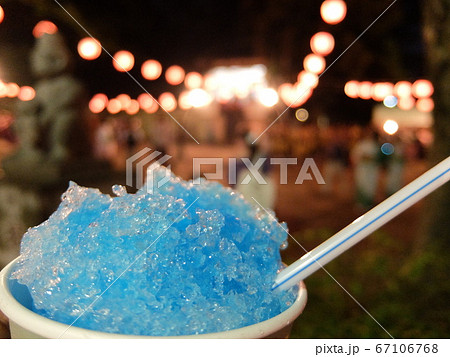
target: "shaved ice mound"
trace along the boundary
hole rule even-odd
[[[167,182],[159,187],[144,186],[134,194],[128,194],[123,186],[113,186],[114,197],[103,193],[96,189],[82,187],[72,182],[63,196],[61,204],[48,220],[36,227],[29,229],[22,239],[20,260],[12,276],[28,288],[33,300],[33,310],[43,316],[66,324],[105,332],[138,335],[169,336],[201,334],[235,329],[257,323],[278,315],[292,305],[296,298],[297,287],[286,291],[271,291],[277,272],[283,267],[279,251],[281,245],[286,246],[287,225],[278,223],[273,213],[254,207],[239,194],[217,183],[204,181],[198,184],[181,180],[164,167],[160,167],[152,174],[157,181],[165,177]]]

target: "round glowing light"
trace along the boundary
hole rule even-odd
[[[146,110],[153,107],[156,104],[157,107],[157,104],[155,100],[154,100],[152,96],[147,93],[141,93],[137,98],[138,103],[140,107],[142,110]]]
[[[403,110],[409,110],[413,108],[415,104],[415,101],[413,97],[400,97],[398,101],[397,107]]]
[[[358,95],[361,99],[369,99],[371,98],[372,84],[370,81],[359,82]]]
[[[305,122],[309,117],[309,113],[306,109],[302,108],[300,108],[295,112],[295,116],[297,120],[301,122]]]
[[[121,105],[121,109],[125,110],[130,105],[131,101],[131,99],[129,95],[127,94],[119,94],[116,98],[120,103]]]
[[[414,82],[412,86],[412,91],[413,95],[417,98],[426,98],[430,97],[433,93],[434,92],[434,88],[431,82],[427,80],[422,79]]]
[[[383,129],[387,134],[392,135],[393,135],[398,131],[399,127],[398,123],[395,120],[387,119],[383,125]]]
[[[393,154],[395,150],[394,146],[390,143],[383,143],[380,149],[383,154],[388,155],[388,156]]]
[[[0,79],[0,98],[4,97],[8,94],[7,93],[8,90],[6,84],[2,81]]]
[[[177,102],[176,99],[172,93],[168,92],[165,92],[160,95],[158,100],[160,104],[167,112],[171,112],[175,110],[177,106]]]
[[[140,108],[139,105],[138,101],[134,99],[131,99],[129,104],[127,108],[125,110],[126,113],[130,115],[134,115],[138,113]]]
[[[175,65],[173,65],[168,68],[165,73],[165,77],[167,82],[172,85],[178,85],[182,83],[185,77],[185,72],[183,68],[179,66]]]
[[[22,87],[21,87],[18,95],[18,99],[22,101],[30,101],[34,99],[36,94],[34,89],[32,87],[28,86],[24,86]]]
[[[190,91],[188,97],[189,101],[192,106],[192,107],[197,108],[204,107],[210,104],[212,100],[211,96],[204,90],[199,88],[197,88]]]
[[[90,60],[94,60],[98,58],[100,56],[102,49],[100,44],[99,41],[91,37],[88,37],[81,39],[78,43],[77,49],[79,54],[83,59]]]
[[[302,70],[299,74],[298,73],[297,80],[298,82],[307,87],[316,88],[318,84],[319,80],[317,74]]]
[[[319,74],[323,72],[326,66],[326,64],[325,59],[321,56],[314,54],[310,54],[305,57],[305,58],[303,63],[304,67],[307,71],[315,74]]]
[[[319,32],[312,36],[312,37],[310,41],[310,45],[311,49],[315,54],[323,56],[327,56],[329,54],[333,51],[335,45],[335,41],[333,36],[330,33],[326,32]]]
[[[284,83],[280,85],[278,89],[278,92],[281,98],[286,105],[289,105],[291,100],[291,93],[293,89],[293,88],[292,84],[288,83]]]
[[[192,106],[190,102],[189,97],[190,92],[188,91],[184,91],[180,93],[178,100],[178,104],[181,109],[186,110],[187,110],[193,107]]]
[[[9,83],[6,85],[7,89],[6,96],[11,98],[16,97],[18,96],[20,92],[20,88],[18,84],[14,83]]]
[[[128,51],[122,50],[123,51],[119,51],[114,55],[113,60],[113,65],[116,70],[120,72],[125,72],[129,71],[133,68],[135,61],[134,57],[132,53]]]
[[[393,94],[394,85],[390,83],[386,82],[382,82],[384,83],[375,83],[372,87],[372,99],[376,101],[383,101],[385,97],[386,97]]]
[[[89,103],[89,108],[91,112],[96,114],[101,112],[107,107],[108,103],[108,98],[105,94],[101,93],[99,93],[94,95],[91,99]]]
[[[419,111],[424,112],[432,112],[434,108],[434,103],[433,99],[429,98],[419,98],[416,103],[416,107]]]
[[[110,100],[107,106],[107,111],[112,114],[116,114],[119,113],[122,108],[119,100],[115,98],[114,98]]]
[[[269,108],[272,107],[278,103],[279,99],[278,92],[271,88],[265,88],[260,90],[257,93],[257,98],[260,103],[264,106]]]
[[[383,103],[386,107],[391,108],[395,107],[397,105],[398,101],[397,97],[393,96],[394,95],[389,95],[384,98]]]
[[[44,34],[53,34],[57,32],[58,30],[57,26],[53,23],[49,21],[45,20],[37,23],[34,28],[33,27],[32,33],[35,38],[39,38],[40,37]]]
[[[162,72],[162,65],[156,60],[152,60],[152,59],[144,62],[141,67],[141,73],[144,78],[148,80],[155,80],[160,77],[160,76]]]
[[[320,13],[323,21],[329,24],[334,25],[339,23],[345,18],[347,11],[347,7],[345,2],[341,0],[327,0],[322,3],[320,10]]]
[[[0,5],[0,23],[3,21],[4,17],[4,11],[2,7]]]
[[[394,87],[394,95],[399,98],[401,98],[410,97],[412,92],[412,85],[410,82],[406,81],[400,81],[396,83]]]
[[[199,88],[202,86],[203,82],[203,78],[201,74],[197,72],[190,72],[186,74],[184,81],[186,88],[190,89],[194,89]]]
[[[308,87],[305,86],[300,83],[292,87],[292,89],[290,95],[290,103],[287,105],[291,107],[291,108],[295,108],[300,106],[306,102],[311,96],[313,91],[312,88]]]
[[[141,109],[142,109],[148,113],[154,113],[158,110],[159,106],[157,102],[152,96],[147,93],[143,93],[138,96],[137,100]]]
[[[351,98],[358,98],[359,94],[359,82],[353,80],[347,82],[344,87],[344,91],[347,96]]]

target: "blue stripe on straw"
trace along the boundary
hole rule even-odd
[[[449,172],[450,168],[445,171],[425,184],[409,195],[372,220],[355,232],[335,246],[331,248],[316,259],[298,271],[294,274],[286,278],[286,279],[275,286],[271,288],[273,290],[277,288],[293,278],[300,273],[315,263],[318,263],[318,261],[359,233],[364,230],[375,222],[400,205],[421,191],[432,183],[440,178]]]

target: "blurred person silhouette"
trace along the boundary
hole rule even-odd
[[[324,159],[325,159],[323,168],[324,172],[324,180],[326,184],[320,186],[321,193],[329,194],[334,193],[337,185],[341,190],[342,185],[345,181],[344,174],[345,174],[345,170],[348,165],[349,157],[348,159],[349,154],[345,139],[344,133],[337,127],[331,135],[324,149]]]
[[[404,157],[404,147],[403,143],[397,135],[391,138],[390,143],[384,143],[382,146],[382,150],[383,154],[388,155],[388,160],[386,164],[386,183],[385,190],[386,196],[390,196],[402,188],[403,184],[404,172],[404,166],[405,162]]]
[[[276,190],[272,175],[269,156],[270,152],[270,146],[267,138],[261,138],[257,143],[253,144],[252,143],[256,137],[251,133],[247,133],[243,139],[247,148],[248,158],[243,158],[239,160],[236,166],[236,182],[235,189],[241,193],[251,203],[257,206],[261,205],[266,209],[273,209],[276,197]],[[258,159],[262,166],[257,170],[261,177],[258,177],[259,181],[253,176],[245,163],[247,159],[253,165],[259,168]]]
[[[379,175],[380,172],[378,134],[371,128],[369,127],[364,130],[362,138],[355,144],[351,151],[351,158],[354,170],[354,177],[356,189],[356,203],[363,209],[367,209],[373,206],[375,202],[375,197],[378,185]]]

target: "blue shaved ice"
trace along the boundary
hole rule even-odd
[[[48,220],[36,227],[29,229],[22,239],[20,259],[12,277],[28,287],[33,300],[33,311],[56,321],[84,328],[114,333],[159,336],[201,334],[228,330],[246,326],[271,318],[288,308],[295,300],[296,288],[286,291],[271,291],[276,274],[282,267],[279,249],[285,243],[287,236],[285,223],[279,224],[273,215],[248,203],[241,195],[215,182],[192,183],[181,180],[162,166],[154,171],[155,181],[168,176],[168,181],[160,187],[143,186],[136,194],[128,194],[123,186],[113,186],[114,198],[95,189],[82,187],[72,182],[63,196],[61,204]]]

